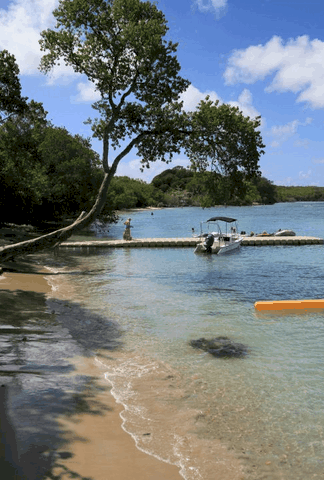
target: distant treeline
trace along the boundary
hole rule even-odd
[[[277,202],[276,193],[276,188],[270,181],[263,177],[258,177],[249,181],[242,180],[241,177],[225,177],[215,172],[197,172],[181,167],[174,167],[165,171],[153,178],[152,184],[164,193],[168,204],[175,205],[191,205],[207,207],[219,204],[236,205],[250,205],[254,203],[273,204]]]
[[[250,181],[245,181],[236,183],[218,174],[209,172],[197,173],[182,167],[175,167],[164,171],[152,179],[152,184],[166,195],[167,204],[178,205],[185,204],[209,207],[216,204],[239,205],[252,205],[253,203],[266,204],[273,204],[279,202],[310,201],[324,201],[324,187],[308,186],[276,186],[269,180],[264,177],[259,177]]]
[[[324,187],[310,186],[276,186],[276,201],[279,202],[309,201],[324,201]]]

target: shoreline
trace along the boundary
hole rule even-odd
[[[102,411],[101,415],[94,415],[90,412],[78,414],[71,417],[64,415],[60,416],[59,423],[62,429],[64,439],[68,442],[67,449],[71,454],[70,458],[60,459],[59,465],[53,467],[52,473],[60,478],[64,471],[73,472],[79,478],[88,477],[97,480],[107,480],[107,475],[115,480],[124,480],[128,478],[135,480],[178,480],[183,479],[179,472],[179,468],[141,451],[137,448],[134,440],[122,427],[122,420],[119,414],[124,410],[123,406],[117,404],[110,392],[110,388],[103,375],[98,375],[98,368],[95,364],[94,357],[90,358],[82,357],[71,359],[76,368],[72,375],[88,375],[95,381],[97,392],[93,398],[91,390],[85,391],[85,395],[89,396],[90,404],[97,408],[99,403]],[[45,480],[49,480],[53,477],[45,477]]]
[[[165,480],[181,480],[180,467],[167,463],[139,450],[136,446],[134,439],[122,428],[122,419],[119,414],[125,409],[118,404],[110,392],[110,388],[103,374],[94,362],[94,357],[80,356],[65,359],[74,366],[74,372],[69,376],[88,376],[96,386],[95,390],[86,390],[82,393],[90,406],[90,411],[72,414],[64,413],[55,418],[59,426],[61,439],[66,451],[53,453],[55,460],[49,475],[41,476],[45,480],[50,480],[54,474],[61,479],[65,478],[67,472],[80,479],[86,477],[93,478],[97,480],[106,480],[108,475],[115,480],[124,480],[128,478],[135,480]],[[6,271],[0,277],[0,292],[9,293],[15,295],[21,292],[35,292],[45,299],[51,291],[51,287],[44,277],[48,274],[43,267],[36,268],[31,264],[23,262],[19,264],[15,262],[11,266],[15,271]],[[31,456],[27,458],[33,466],[37,461],[42,462],[41,458]],[[93,414],[92,409],[100,404],[100,415]],[[24,467],[28,469],[25,458]],[[34,449],[32,443],[29,448]]]

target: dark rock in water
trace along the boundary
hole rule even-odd
[[[74,455],[69,452],[57,452],[57,455],[62,459],[66,459],[74,457],[72,456]]]
[[[190,341],[190,345],[194,348],[201,349],[211,354],[216,357],[244,357],[248,352],[248,347],[241,343],[237,343],[233,341],[227,337],[217,337],[209,340],[204,338]]]

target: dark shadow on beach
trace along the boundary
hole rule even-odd
[[[72,359],[76,357],[91,357],[97,349],[111,351],[121,346],[121,335],[117,324],[74,303],[52,299],[47,301],[44,294],[31,291],[11,290],[0,290],[0,386],[0,432],[1,436],[0,453],[0,478],[6,480],[29,480],[75,478],[81,480],[92,480],[83,477],[61,465],[60,460],[70,457],[69,442],[65,437],[58,422],[59,415],[68,416],[73,422],[73,417],[80,414],[103,415],[109,408],[97,400],[97,394],[111,387],[99,385],[93,376],[73,374],[75,370]],[[54,468],[61,468],[62,473],[56,474],[51,473]],[[81,438],[77,441],[87,441]]]

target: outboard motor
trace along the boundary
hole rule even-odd
[[[208,234],[205,240],[204,245],[205,248],[208,253],[211,253],[211,248],[214,242],[214,236],[212,234]]]

